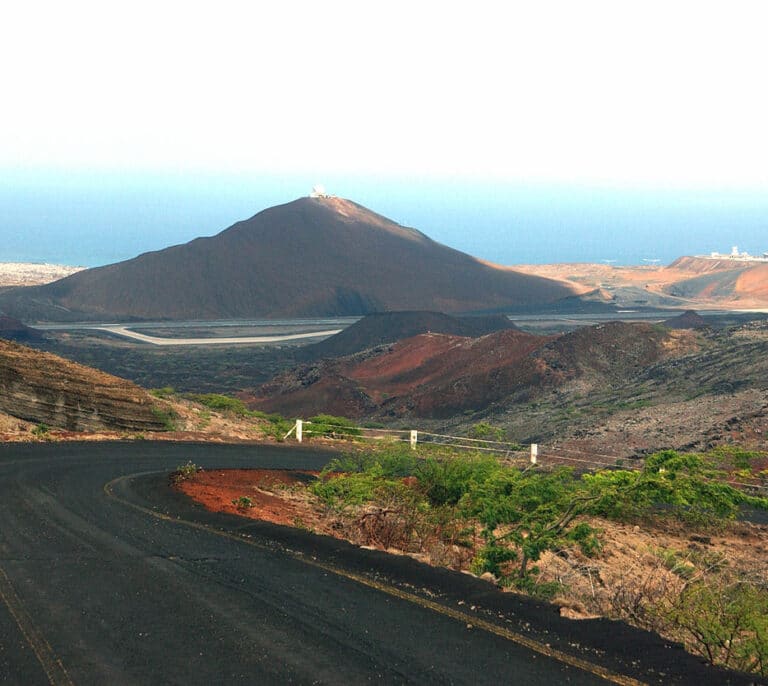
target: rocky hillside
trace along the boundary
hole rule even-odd
[[[760,320],[726,329],[702,328],[673,329],[645,324],[612,323],[587,327],[554,338],[507,330],[475,339],[437,334],[425,334],[346,357],[300,366],[245,396],[254,407],[302,417],[325,412],[462,436],[479,422],[487,422],[504,431],[509,440],[559,446],[565,456],[603,460],[647,454],[662,449],[703,450],[731,442],[755,450],[768,450],[768,320]],[[683,323],[697,325],[697,317],[688,316]]]
[[[258,389],[251,401],[259,409],[307,416],[324,410],[348,416],[381,416],[443,419],[485,410],[499,402],[506,406],[529,402],[551,390],[578,383],[582,391],[626,378],[628,374],[678,353],[690,343],[690,334],[673,332],[645,324],[629,324],[617,322],[582,329],[559,337],[542,337],[514,330],[502,331],[477,338],[472,338],[430,333],[373,349],[357,355],[300,367],[277,378]]]
[[[266,210],[214,236],[138,256],[132,260],[83,271],[48,285],[0,293],[0,309],[22,320],[46,319],[56,321],[88,318],[109,319],[143,318],[198,319],[358,315],[391,310],[486,311],[550,303],[571,295],[574,290],[566,284],[497,267],[435,242],[417,230],[404,227],[348,200],[327,197],[305,198]]]
[[[167,428],[162,409],[158,408],[155,400],[147,393],[132,383],[68,361],[54,355],[33,350],[15,343],[0,340],[0,412],[19,419],[74,431],[89,431],[112,430],[161,431]]]

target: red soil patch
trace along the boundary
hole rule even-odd
[[[308,512],[308,508],[303,498],[294,500],[290,497],[292,487],[299,487],[306,483],[308,477],[316,476],[318,472],[271,470],[227,470],[200,471],[193,478],[178,482],[176,488],[213,512],[224,512],[284,525],[296,526],[298,521],[305,522]],[[238,508],[233,502],[244,496],[249,497],[253,506],[246,508]]]

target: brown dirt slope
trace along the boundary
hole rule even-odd
[[[57,356],[33,350],[18,344],[0,340],[0,411],[20,419],[75,431],[97,431],[105,429],[138,430],[161,430],[165,428],[164,421],[159,417],[152,397],[133,383],[65,360]]]
[[[131,317],[185,319],[359,315],[379,311],[405,310],[476,311],[553,302],[573,294],[571,288],[565,284],[492,266],[436,242],[416,230],[403,227],[351,201],[338,198],[304,198],[266,210],[214,236],[138,256],[131,260],[80,272],[52,284],[0,293],[0,308],[21,319],[124,318]]]

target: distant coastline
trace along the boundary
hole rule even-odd
[[[23,262],[0,262],[0,287],[25,286],[40,285],[52,282],[83,270],[86,267],[78,266],[58,265],[49,263]]]

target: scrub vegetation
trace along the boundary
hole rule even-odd
[[[744,508],[768,509],[768,498],[758,495],[768,480],[765,455],[725,448],[705,454],[663,451],[648,457],[640,470],[615,469],[580,474],[569,468],[544,469],[532,466],[509,466],[488,455],[452,455],[446,452],[420,448],[420,455],[406,447],[392,446],[351,453],[332,461],[309,490],[350,540],[427,555],[449,566],[469,569],[504,586],[546,599],[569,596],[565,581],[542,576],[538,564],[545,554],[567,557],[576,555],[588,569],[591,560],[612,555],[603,530],[617,525],[656,530],[682,529],[702,541],[733,526]],[[660,574],[641,585],[620,583],[605,593],[602,612],[684,642],[688,648],[714,663],[768,676],[768,585],[765,576],[745,574],[722,556],[694,546],[687,550],[659,549],[648,551]]]

